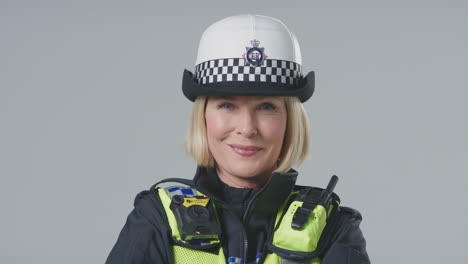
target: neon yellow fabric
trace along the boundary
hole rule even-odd
[[[322,261],[318,258],[316,258],[312,260],[311,263],[312,264],[320,264],[321,262]]]
[[[281,264],[281,257],[279,255],[275,254],[268,254],[265,259],[264,264]],[[316,258],[311,260],[310,264],[320,264],[321,262],[322,261],[318,258]]]
[[[288,250],[302,252],[313,252],[317,247],[318,242],[322,232],[326,224],[327,212],[325,208],[320,205],[316,206],[308,220],[302,229],[298,230],[292,228],[291,224],[296,210],[302,206],[303,202],[299,201],[293,201],[282,219],[280,225],[273,235],[273,245]]]
[[[199,250],[192,249],[179,246],[175,245],[177,246],[173,246],[174,263],[181,264],[196,264],[200,263],[215,264],[220,263],[218,264],[226,263],[226,259],[223,252],[221,246],[217,255]]]
[[[279,255],[275,254],[268,254],[265,259],[265,264],[281,264],[281,257],[280,259]]]

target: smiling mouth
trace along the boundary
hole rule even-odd
[[[262,148],[253,146],[247,146],[235,144],[228,144],[234,152],[242,156],[248,157],[254,155],[261,150],[262,150]]]

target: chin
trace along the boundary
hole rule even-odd
[[[253,178],[263,173],[267,170],[265,166],[260,166],[256,164],[242,164],[234,163],[236,164],[231,164],[233,165],[232,170],[233,174],[243,178]]]

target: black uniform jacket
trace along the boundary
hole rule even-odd
[[[298,173],[293,169],[285,173],[273,173],[269,181],[262,189],[258,190],[229,187],[222,182],[218,177],[215,169],[202,167],[198,167],[192,184],[200,191],[215,201],[222,225],[222,237],[221,241],[225,251],[225,256],[243,257],[249,263],[254,262],[256,253],[261,252],[265,253],[265,246],[272,229],[278,208],[294,188]],[[155,189],[141,191],[136,197],[134,203],[134,208],[129,215],[116,243],[112,249],[105,264],[146,264],[173,263],[171,246],[172,241],[164,210]],[[362,218],[359,212],[351,208],[340,206],[338,213],[334,216],[339,218],[338,225],[330,231],[329,238],[322,257],[322,264],[359,264],[370,263],[366,250],[366,242],[359,227]]]

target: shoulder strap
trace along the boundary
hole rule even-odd
[[[180,178],[166,178],[168,179],[164,179],[156,183],[152,186],[151,185],[150,191],[154,191],[154,190],[157,186],[157,185],[168,182],[174,182],[184,184],[193,188],[194,186],[193,181],[188,179]]]

